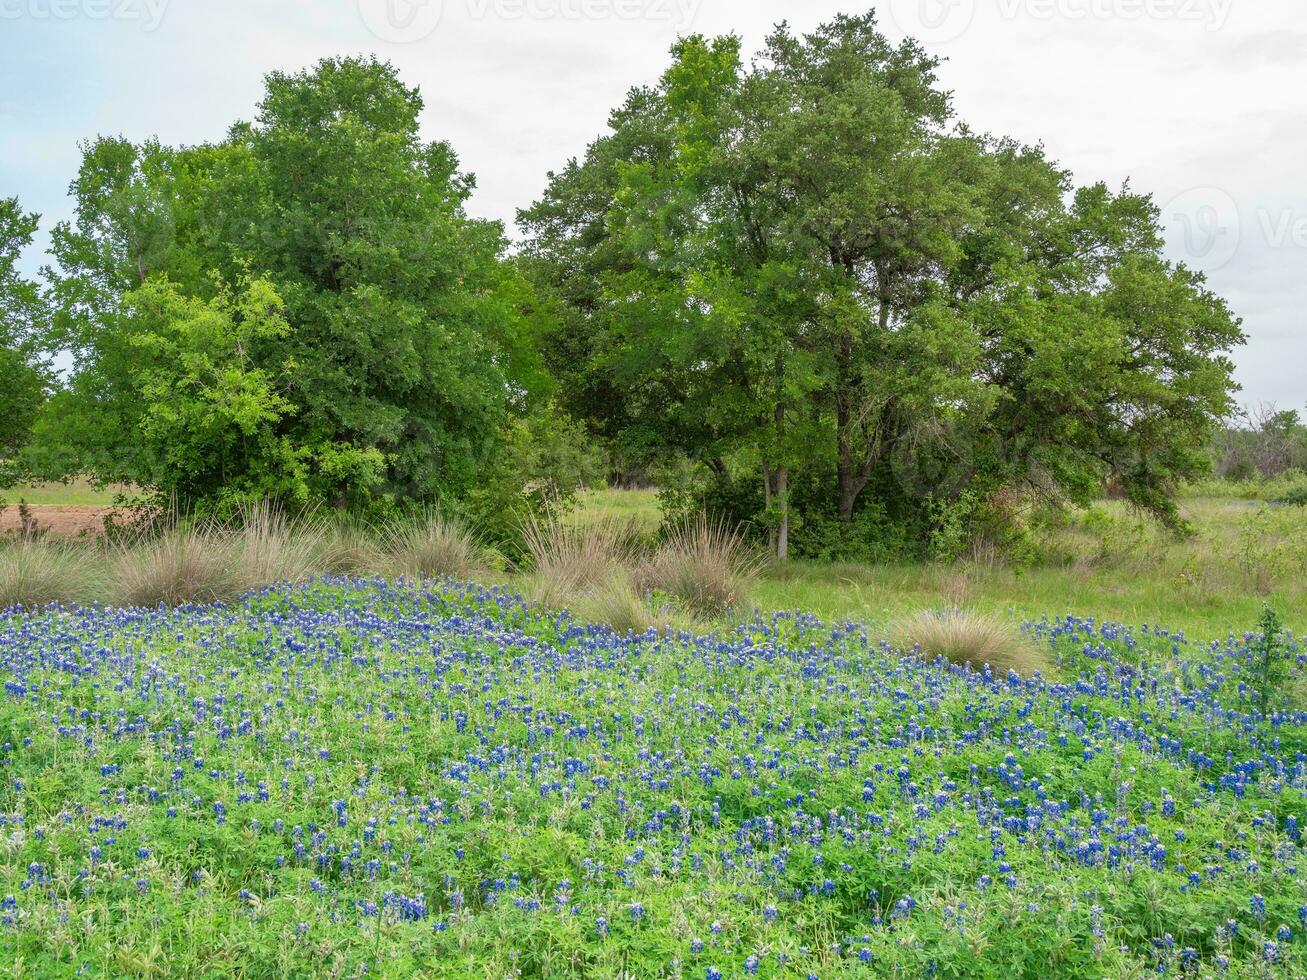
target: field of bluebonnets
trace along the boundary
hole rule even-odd
[[[895,651],[861,627],[778,613],[704,635],[655,631],[623,634],[529,606],[505,588],[338,579],[260,590],[234,603],[167,609],[58,608],[1,617],[0,947],[9,975],[915,977],[1303,976],[1307,971],[1307,900],[1299,829],[1307,815],[1307,717],[1279,696],[1302,678],[1304,659],[1291,636],[1232,635],[1213,643],[1159,629],[1055,617],[1025,624],[1028,636],[1050,652],[1048,676],[999,676]]]

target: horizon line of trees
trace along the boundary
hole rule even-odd
[[[777,554],[866,557],[931,547],[1015,521],[1015,499],[1087,503],[1110,479],[1132,503],[1176,525],[1175,489],[1210,466],[1210,447],[1234,409],[1231,351],[1244,340],[1239,321],[1196,271],[1163,259],[1157,209],[1149,196],[1100,184],[1080,187],[1038,147],[973,132],[956,116],[933,59],[915,41],[891,44],[870,14],[838,17],[807,36],[780,25],[750,63],[736,37],[683,37],[658,84],[633,89],[585,154],[552,175],[541,199],[520,212],[521,249],[511,250],[503,226],[466,214],[473,183],[448,144],[419,138],[420,94],[375,58],[328,59],[299,74],[271,73],[253,121],[234,123],[224,141],[187,148],[101,137],[89,142],[71,191],[76,217],[52,229],[52,262],[34,283],[15,268],[38,225],[14,200],[0,200],[0,454],[7,476],[130,484],[216,514],[257,498],[370,512],[438,502],[504,534],[511,516],[608,471],[657,477],[669,513],[708,508],[763,530]],[[72,360],[65,377],[50,368],[56,354]]]

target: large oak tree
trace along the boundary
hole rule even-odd
[[[672,66],[657,86],[635,91],[585,157],[553,176],[542,200],[522,214],[530,268],[564,306],[559,339],[573,355],[566,369],[573,407],[610,435],[652,455],[683,453],[717,471],[757,467],[777,549],[784,554],[789,476],[797,470],[827,491],[831,511],[847,525],[867,506],[868,488],[886,488],[921,512],[1013,486],[1083,502],[1113,476],[1134,502],[1172,521],[1176,483],[1201,469],[1211,428],[1230,408],[1234,389],[1228,351],[1243,340],[1238,323],[1196,272],[1163,260],[1155,206],[1148,197],[1099,185],[1080,188],[1038,148],[975,134],[957,119],[936,77],[937,62],[912,41],[891,44],[870,15],[838,18],[805,37],[779,26],[754,64],[742,65],[737,39],[688,38],[675,46]]]

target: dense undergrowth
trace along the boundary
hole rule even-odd
[[[55,608],[1,618],[0,951],[16,975],[457,976],[1144,976],[1300,976],[1307,968],[1307,908],[1299,826],[1307,816],[1307,716],[1292,707],[1305,660],[1289,634],[1272,636],[1276,688],[1264,692],[1266,644],[1248,634],[1205,643],[1178,633],[1063,617],[1025,624],[1026,641],[1048,654],[1048,675],[1002,676],[902,653],[861,627],[778,613],[713,633],[620,633],[532,607],[505,589],[344,579],[260,590],[235,602],[167,609]]]

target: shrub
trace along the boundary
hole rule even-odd
[[[105,587],[105,574],[98,554],[87,546],[50,542],[39,538],[23,537],[0,545],[0,611],[22,606],[28,609],[57,602],[72,603],[85,603],[101,597]]]
[[[318,568],[326,531],[320,522],[304,519],[293,521],[275,504],[264,502],[245,507],[240,511],[233,539],[237,574],[245,590],[283,582],[297,583],[308,579]]]
[[[1283,628],[1277,613],[1268,605],[1259,624],[1257,632],[1251,635],[1248,643],[1251,671],[1251,687],[1261,714],[1266,717],[1273,702],[1281,692],[1292,671],[1292,659],[1287,649]]]
[[[582,488],[602,486],[605,469],[604,460],[584,426],[554,406],[544,406],[526,417],[512,420],[501,428],[499,445],[493,459],[487,463],[478,482],[458,501],[459,515],[485,541],[516,561],[524,558],[520,529],[527,515],[543,515],[552,508],[569,506]]]
[[[233,546],[232,534],[208,521],[188,526],[173,525],[155,533],[143,533],[130,543],[120,546],[114,564],[117,598],[127,605],[144,607],[167,606],[231,600],[245,591],[245,581],[238,564],[239,550]]]
[[[466,579],[487,569],[486,553],[473,535],[458,523],[434,511],[428,511],[415,520],[397,520],[388,525],[382,535],[383,562],[387,569],[411,578],[447,578]]]
[[[1278,496],[1274,502],[1287,506],[1307,507],[1307,479],[1302,479],[1291,485]]]
[[[528,590],[534,599],[547,605],[559,605],[574,597],[605,587],[620,575],[637,554],[638,532],[631,523],[608,517],[593,521],[567,521],[555,510],[542,517],[532,516],[524,524],[522,534],[532,575]]]
[[[962,665],[969,664],[978,670],[987,665],[997,674],[1004,675],[1010,670],[1028,676],[1047,667],[1047,661],[1021,634],[1012,624],[999,618],[956,610],[942,612],[923,612],[905,622],[899,629],[899,640],[905,648],[916,650],[929,657],[942,657],[955,664]]]
[[[721,521],[700,517],[674,530],[641,571],[640,584],[644,590],[658,590],[671,596],[686,610],[696,615],[711,617],[720,616],[746,602],[748,589],[759,567],[757,555],[748,545],[738,530]]]

